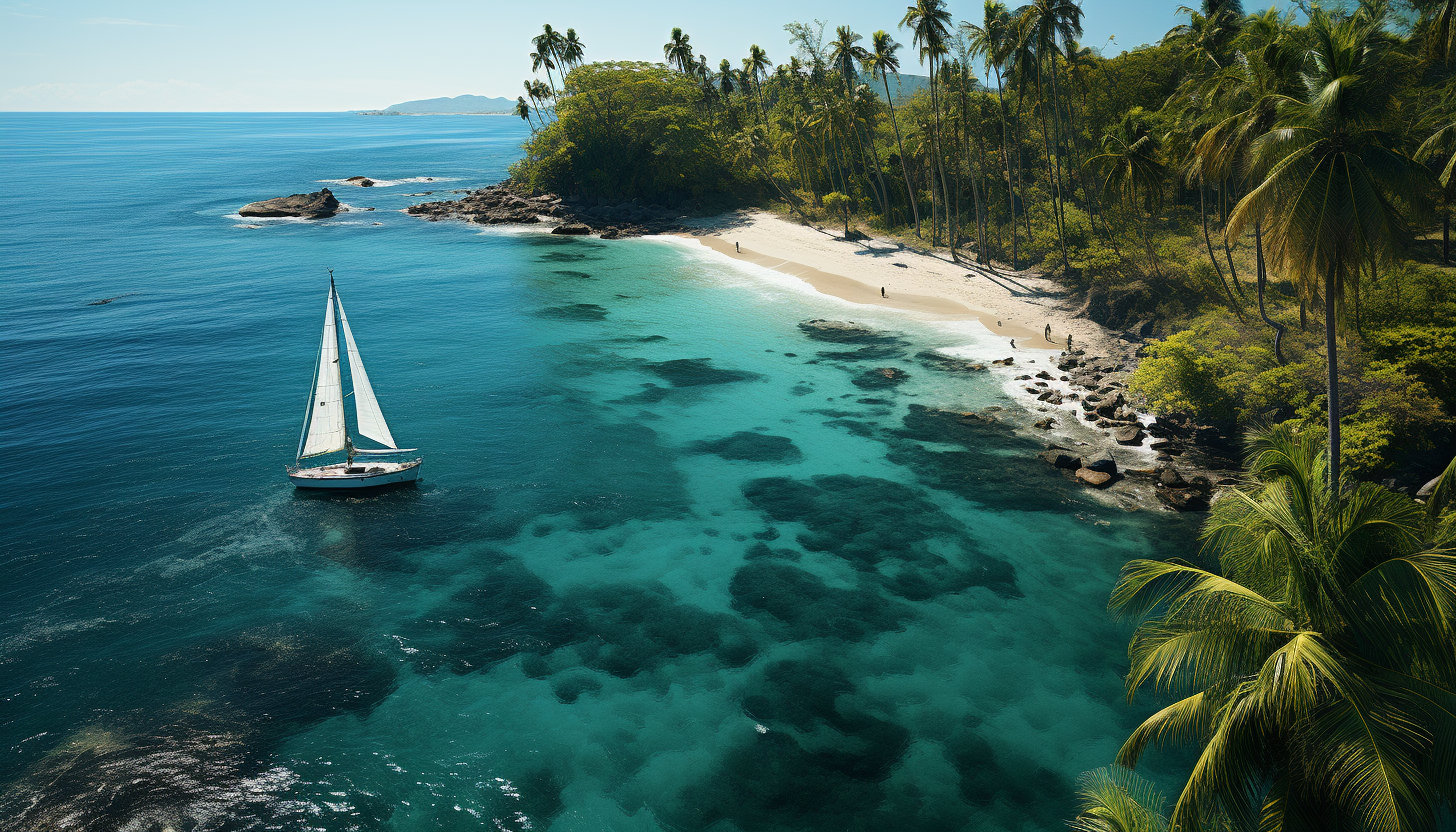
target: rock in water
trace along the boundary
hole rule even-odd
[[[356,185],[360,187],[371,187],[375,185],[375,181],[363,176],[354,176],[346,178],[345,182]]]
[[[591,232],[591,228],[585,224],[577,223],[566,223],[553,228],[550,233],[558,235],[589,235]]]
[[[1113,437],[1119,444],[1126,445],[1141,445],[1144,437],[1144,434],[1140,426],[1134,425],[1130,425],[1114,429],[1113,433]]]
[[[1076,479],[1090,486],[1097,488],[1106,487],[1113,479],[1113,475],[1102,471],[1098,471],[1083,467],[1079,469],[1075,472]]]
[[[239,210],[240,215],[246,217],[285,217],[326,218],[331,217],[340,211],[340,204],[327,187],[318,192],[306,194],[298,194],[250,203]]]

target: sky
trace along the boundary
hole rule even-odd
[[[910,34],[896,27],[907,0],[738,0],[710,3],[557,0],[525,3],[470,0],[252,0],[245,2],[142,0],[135,2],[0,2],[0,111],[338,111],[383,108],[403,101],[467,94],[516,98],[530,72],[530,40],[546,22],[561,30],[573,26],[586,45],[587,60],[659,60],[672,26],[682,26],[694,47],[715,65],[725,56],[738,65],[752,43],[760,44],[777,64],[792,54],[784,23],[825,19],[827,35],[844,23],[866,36],[882,28],[906,45]],[[1176,0],[1084,0],[1084,43],[1109,55],[1155,41],[1179,22]],[[955,19],[980,22],[983,0],[949,0]],[[916,72],[910,48],[902,50],[902,72]]]

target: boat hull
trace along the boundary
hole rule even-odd
[[[423,459],[416,459],[405,462],[372,462],[351,465],[344,463],[308,468],[292,469],[288,472],[290,480],[297,488],[338,490],[357,490],[418,481]]]

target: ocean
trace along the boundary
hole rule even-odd
[[[1107,763],[1150,706],[1124,702],[1127,625],[1107,615],[1106,596],[1126,559],[1187,554],[1197,529],[1182,517],[1108,507],[1031,457],[1042,446],[1012,427],[1034,419],[1009,394],[1009,373],[971,372],[942,356],[999,357],[1005,347],[973,322],[933,321],[849,304],[677,237],[604,241],[411,218],[404,207],[502,179],[528,131],[520,119],[464,116],[370,117],[341,114],[9,114],[0,114],[0,448],[7,463],[0,600],[0,829],[187,830],[1057,830],[1074,814],[1078,775]],[[393,435],[425,458],[418,486],[362,496],[297,493],[288,481],[317,348],[330,268]],[[245,220],[235,213],[246,202],[326,187],[352,209],[330,220]],[[857,322],[861,329],[834,332],[800,326],[815,319]],[[340,182],[358,174],[380,183],[366,190]]]

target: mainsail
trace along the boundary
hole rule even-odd
[[[367,375],[359,352],[340,301],[336,301],[348,355],[358,431],[361,435],[380,443],[391,449],[396,448],[396,444],[385,421]]]
[[[298,459],[339,451],[345,449],[345,423],[337,338],[334,315],[335,294],[331,285],[327,306],[315,383],[306,417],[307,431],[298,451]]]

